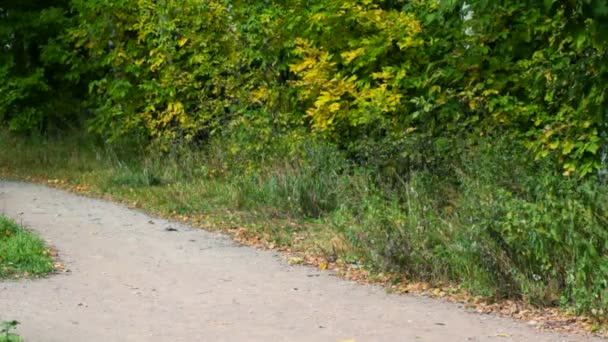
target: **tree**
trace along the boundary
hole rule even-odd
[[[56,127],[65,127],[73,125],[74,115],[77,111],[77,98],[81,95],[74,86],[66,83],[64,76],[66,72],[64,44],[59,40],[60,35],[65,29],[69,21],[67,14],[68,0],[46,1],[4,1],[0,13],[0,122],[6,122],[11,130],[24,132],[34,130],[40,131]]]

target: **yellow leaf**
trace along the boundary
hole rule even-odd
[[[375,79],[382,79],[387,80],[392,78],[394,76],[388,71],[384,71],[380,72],[372,73],[372,77]]]
[[[345,52],[340,55],[344,58],[344,59],[346,63],[347,64],[351,63],[353,60],[360,56],[364,54],[365,50],[364,48],[358,48],[358,49]]]
[[[251,92],[251,98],[252,102],[260,102],[264,101],[267,97],[267,89],[263,87],[261,87]]]
[[[315,102],[315,106],[318,108],[320,108],[324,106],[326,104],[332,101],[334,98],[331,93],[330,93],[326,91],[322,91],[320,95],[317,98]]]
[[[336,102],[332,103],[329,107],[329,111],[332,112],[337,112],[340,108],[340,104]]]
[[[183,38],[178,41],[178,45],[179,47],[183,47],[188,41],[188,38]]]
[[[288,263],[292,265],[295,265],[302,264],[304,260],[302,258],[298,257],[291,257],[289,258],[288,259]]]
[[[575,145],[573,145],[575,144],[571,141],[568,140],[563,143],[563,148],[562,153],[565,155],[570,154],[570,153],[573,149]]]
[[[555,141],[553,142],[548,145],[549,149],[553,150],[557,148],[558,146],[559,148],[559,141]]]
[[[473,99],[469,102],[469,106],[471,110],[476,110],[477,108],[477,101],[474,99]]]
[[[290,65],[290,70],[297,73],[305,70],[312,66],[316,63],[316,59],[313,57],[308,57],[304,59],[299,63],[293,64]]]
[[[429,92],[431,94],[437,93],[441,92],[441,87],[437,85],[434,85],[430,87]]]

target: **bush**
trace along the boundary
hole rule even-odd
[[[468,232],[462,238],[473,242],[468,250],[482,268],[478,271],[495,273],[492,286],[502,295],[516,295],[543,304],[560,302],[584,310],[593,310],[603,315],[608,299],[608,284],[605,280],[608,275],[607,241],[608,189],[594,180],[565,179],[556,173],[547,163],[527,162],[513,153],[505,154],[500,151],[489,151],[485,150],[476,164],[468,163],[460,180],[462,195],[456,204],[458,208],[458,224]],[[484,164],[493,166],[487,169]]]
[[[560,304],[604,316],[608,291],[607,223],[608,217],[608,189],[594,180],[565,179],[552,166],[551,162],[530,160],[520,147],[494,142],[486,143],[454,159],[450,173],[435,174],[431,171],[414,172],[402,186],[383,196],[370,193],[349,210],[352,220],[340,222],[338,229],[348,231],[358,245],[363,245],[373,263],[385,269],[399,272],[409,277],[439,282],[457,281],[476,293],[498,298],[521,298],[536,304],[553,305]]]

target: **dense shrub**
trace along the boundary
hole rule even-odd
[[[78,125],[82,114],[80,110],[79,97],[85,93],[65,78],[69,68],[65,63],[68,52],[63,48],[69,43],[60,41],[58,37],[69,25],[70,21],[66,14],[69,1],[5,1],[0,6],[0,123],[8,125],[11,130],[20,132],[45,131],[70,128]]]
[[[320,132],[344,148],[349,147],[355,155],[366,154],[357,147],[361,141],[382,147],[392,144],[401,161],[418,165],[433,162],[434,156],[418,152],[443,137],[477,137],[490,134],[507,134],[525,144],[538,158],[551,157],[563,166],[564,173],[585,175],[596,169],[605,169],[606,137],[607,32],[604,0],[567,3],[555,1],[367,1],[274,1],[259,3],[224,0],[205,1],[72,1],[36,4],[9,1],[2,9],[2,84],[1,121],[8,122],[13,130],[30,130],[57,123],[76,125],[86,119],[89,129],[112,141],[130,135],[166,146],[175,142],[202,142],[233,127],[253,127],[260,140],[253,145],[261,146],[281,133],[293,131],[302,136],[301,128]],[[73,102],[84,101],[89,110],[73,111]],[[89,95],[81,93],[88,85]]]
[[[608,231],[606,227],[608,216],[608,189],[593,180],[584,181],[567,179],[556,173],[550,162],[533,160],[524,153],[523,147],[514,147],[493,141],[452,160],[451,172],[438,174],[428,171],[416,171],[402,187],[389,192],[389,201],[376,191],[365,193],[347,210],[350,214],[340,213],[353,219],[338,221],[338,229],[346,231],[356,245],[363,246],[369,258],[382,268],[399,272],[409,277],[434,281],[448,281],[456,279],[474,292],[501,298],[522,298],[537,304],[561,304],[595,312],[604,315],[608,297],[608,244]]]

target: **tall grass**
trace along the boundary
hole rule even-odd
[[[244,224],[258,234],[281,245],[302,244],[293,238],[305,228],[305,248],[316,248],[329,257],[362,261],[373,270],[390,270],[411,279],[462,285],[474,293],[495,298],[517,298],[541,305],[560,305],[605,317],[608,304],[608,188],[591,178],[584,180],[565,177],[557,173],[550,162],[529,159],[523,148],[497,140],[465,148],[456,142],[440,167],[422,167],[390,178],[381,170],[354,164],[335,146],[309,140],[297,148],[297,153],[274,152],[268,145],[264,156],[232,153],[221,147],[228,143],[220,140],[198,149],[179,146],[170,151],[133,154],[113,148],[102,148],[76,137],[55,141],[27,142],[2,134],[0,144],[0,166],[12,174],[41,175],[87,184],[96,194],[108,193],[126,201],[137,202],[149,210],[186,215],[203,214],[232,226]],[[284,146],[278,146],[275,151],[285,151]]]

